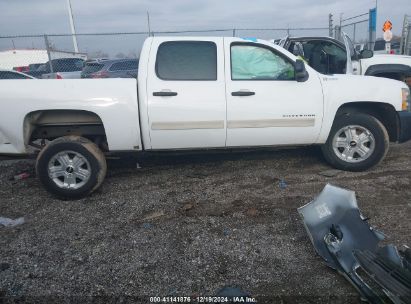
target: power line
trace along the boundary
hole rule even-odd
[[[147,35],[150,33],[147,31],[142,31],[140,32],[113,32],[91,33],[85,33],[65,34],[61,33],[47,34],[47,36],[52,37],[82,36],[96,36],[119,35]],[[300,27],[296,28],[235,28],[236,31],[288,31],[286,30],[293,31],[318,30],[328,30],[330,27],[308,27],[306,28]],[[232,32],[234,28],[225,28],[223,29],[211,29],[193,30],[159,31],[151,31],[151,34],[172,34],[195,33],[218,32]],[[29,35],[16,35],[0,36],[0,38],[31,38],[44,37],[44,34],[31,34]]]
[[[343,19],[341,19],[341,23],[342,22],[353,19],[364,16],[369,14],[368,12],[366,13],[360,14],[349,18]]]

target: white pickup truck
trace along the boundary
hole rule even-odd
[[[334,167],[354,171],[365,170],[379,163],[385,157],[390,141],[402,142],[411,138],[410,96],[408,87],[403,82],[382,78],[348,75],[326,75],[320,74],[283,48],[261,40],[214,37],[152,37],[145,40],[140,57],[138,79],[31,80],[27,81],[5,80],[0,83],[0,154],[26,154],[34,147],[38,152],[36,167],[37,174],[46,189],[60,197],[78,198],[87,195],[101,185],[106,173],[105,153],[111,153],[168,150],[188,150],[267,146],[321,145],[326,160]]]
[[[329,37],[288,37],[274,42],[293,53],[294,55],[302,57],[307,63],[317,71],[324,74],[350,74],[372,76],[383,77],[403,81],[411,87],[411,56],[384,54],[374,54],[372,51],[365,49],[358,52],[348,35],[344,33],[342,36],[344,43]]]

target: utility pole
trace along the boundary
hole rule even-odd
[[[150,17],[148,10],[147,12],[147,19],[148,31],[148,35],[151,36],[151,32]]]
[[[47,36],[45,33],[44,38],[45,43],[48,59],[48,61],[51,74],[52,73],[54,72],[53,70],[52,57],[51,59],[50,44]]]
[[[76,35],[74,22],[73,17],[71,4],[70,0],[67,0],[67,5],[69,16],[71,30],[73,42],[74,50],[77,54],[79,52]]]
[[[333,37],[333,16],[330,12],[329,17],[329,36],[332,37]]]
[[[377,21],[378,9],[378,0],[375,0],[375,12],[376,10],[375,17],[375,22],[377,25]]]

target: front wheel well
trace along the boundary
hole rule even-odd
[[[341,105],[336,114],[336,118],[342,115],[349,115],[352,113],[360,113],[372,115],[376,118],[383,124],[386,129],[388,133],[390,142],[394,142],[398,141],[399,137],[399,121],[398,117],[397,112],[394,107],[390,104],[385,103],[369,102],[352,102]]]

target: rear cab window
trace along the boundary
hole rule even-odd
[[[215,43],[210,41],[169,41],[161,43],[157,51],[156,66],[155,66],[157,77],[163,80],[186,81],[217,81],[217,47]]]

